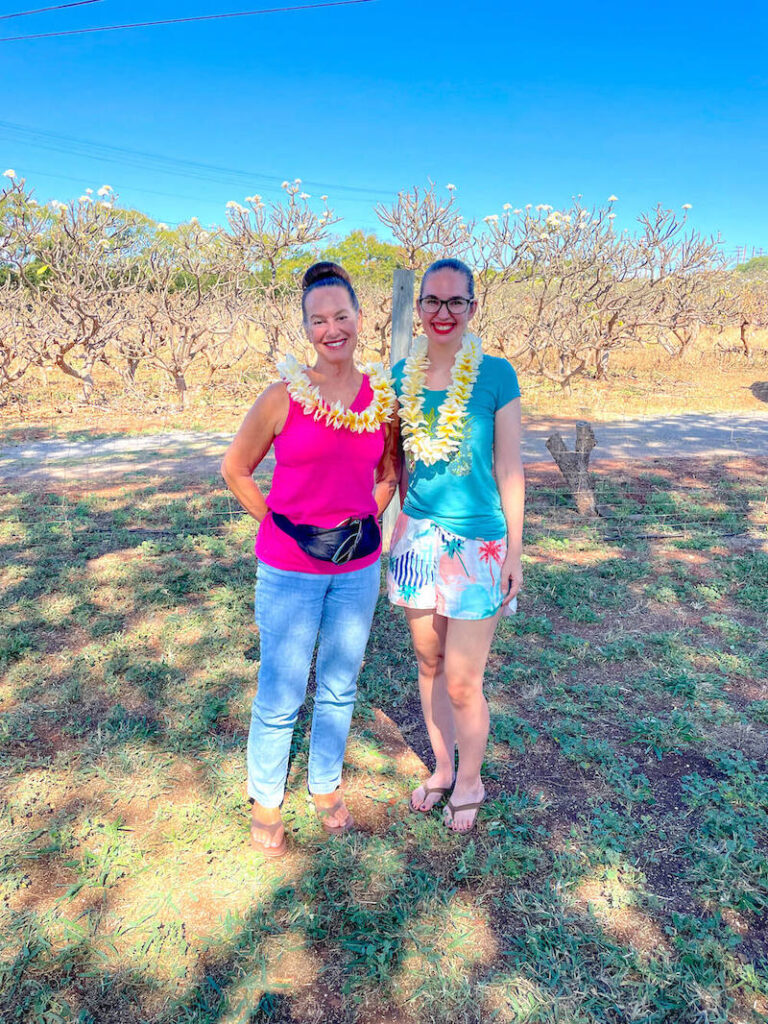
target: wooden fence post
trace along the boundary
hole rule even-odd
[[[395,269],[393,280],[392,325],[390,360],[391,367],[409,354],[413,333],[414,291],[414,270]],[[383,551],[388,552],[394,525],[400,510],[399,494],[397,493],[384,513],[382,521],[382,529]]]

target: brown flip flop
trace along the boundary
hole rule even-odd
[[[453,784],[446,787],[429,786],[426,784],[420,784],[424,791],[424,799],[431,794],[439,793],[443,799],[450,794],[453,788]],[[423,810],[419,807],[414,807],[410,799],[409,802],[409,807],[411,811],[415,813],[428,814],[442,801],[437,801],[427,810]]]
[[[472,831],[475,827],[477,819],[477,813],[485,801],[485,793],[479,801],[454,806],[449,798],[446,805],[451,813],[451,821],[445,823],[447,827],[457,834],[462,834]],[[469,828],[460,830],[451,828],[456,813],[468,810],[476,810],[475,816]]]
[[[274,836],[276,832],[280,827],[284,827],[282,821],[271,823],[263,823],[251,817],[251,822],[250,841],[252,846],[266,857],[271,858],[277,858],[283,856],[287,851],[287,845],[284,833],[281,843],[277,846],[270,846],[261,840],[257,839],[254,835],[254,828],[260,830],[269,834],[270,838]]]
[[[313,799],[316,814],[320,821],[322,827],[326,833],[333,835],[342,834],[352,829],[354,825],[354,821],[347,807],[348,818],[343,825],[332,826],[327,823],[326,818],[336,813],[344,804],[343,797],[340,795],[336,802],[331,806],[327,808],[320,808]]]

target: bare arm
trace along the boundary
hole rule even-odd
[[[507,527],[507,554],[501,570],[501,587],[505,596],[503,604],[507,604],[520,590],[523,578],[521,557],[522,553],[522,537],[525,491],[525,485],[521,451],[521,402],[517,397],[498,410],[495,417],[494,470]]]
[[[285,384],[277,383],[268,387],[259,397],[249,411],[222,461],[221,472],[230,490],[244,508],[260,524],[268,512],[265,497],[253,479],[252,474],[268,452],[275,438],[281,431],[287,418],[289,402]]]
[[[400,445],[399,418],[395,412],[391,422],[386,426],[385,445],[382,457],[376,470],[375,479],[374,497],[377,505],[377,516],[381,515],[387,507],[395,493],[400,473]]]

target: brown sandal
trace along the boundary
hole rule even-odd
[[[454,806],[449,798],[446,805],[451,814],[451,820],[445,822],[446,827],[457,834],[462,834],[472,831],[475,827],[477,820],[477,813],[485,801],[485,793],[479,801]],[[467,810],[475,810],[475,816],[470,826],[466,829],[454,829],[452,826],[456,813]]]
[[[327,823],[326,818],[336,813],[341,807],[345,806],[343,797],[340,795],[335,803],[331,806],[327,808],[319,808],[313,796],[313,802],[317,816],[320,820],[321,826],[328,834],[335,835],[342,834],[352,829],[354,825],[354,821],[351,814],[347,808],[348,817],[344,824],[332,826]]]
[[[266,857],[271,858],[277,858],[283,856],[287,851],[287,845],[284,833],[281,843],[277,846],[270,846],[262,840],[257,839],[254,835],[254,828],[260,830],[269,834],[270,838],[273,837],[278,829],[284,826],[282,820],[271,824],[263,823],[251,817],[250,840],[252,846]]]
[[[438,793],[441,795],[441,799],[437,801],[427,810],[423,810],[419,807],[414,807],[412,801],[412,795],[409,801],[409,808],[415,813],[428,814],[440,803],[442,799],[448,796],[451,792],[453,788],[453,784],[446,787],[429,786],[425,782],[419,786],[424,789],[424,800],[431,794]]]

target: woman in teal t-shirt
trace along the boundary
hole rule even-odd
[[[450,793],[444,812],[445,824],[460,833],[472,828],[485,795],[480,771],[487,743],[490,716],[481,684],[496,622],[522,586],[521,556],[524,484],[520,447],[520,393],[515,372],[506,360],[483,354],[480,339],[467,330],[476,309],[472,271],[458,260],[439,260],[426,269],[417,306],[425,335],[415,341],[410,357],[393,367],[409,487],[392,537],[387,584],[390,601],[405,608],[417,660],[422,708],[436,763],[432,776],[412,793],[411,808],[426,813]],[[454,778],[455,746],[460,753]]]

